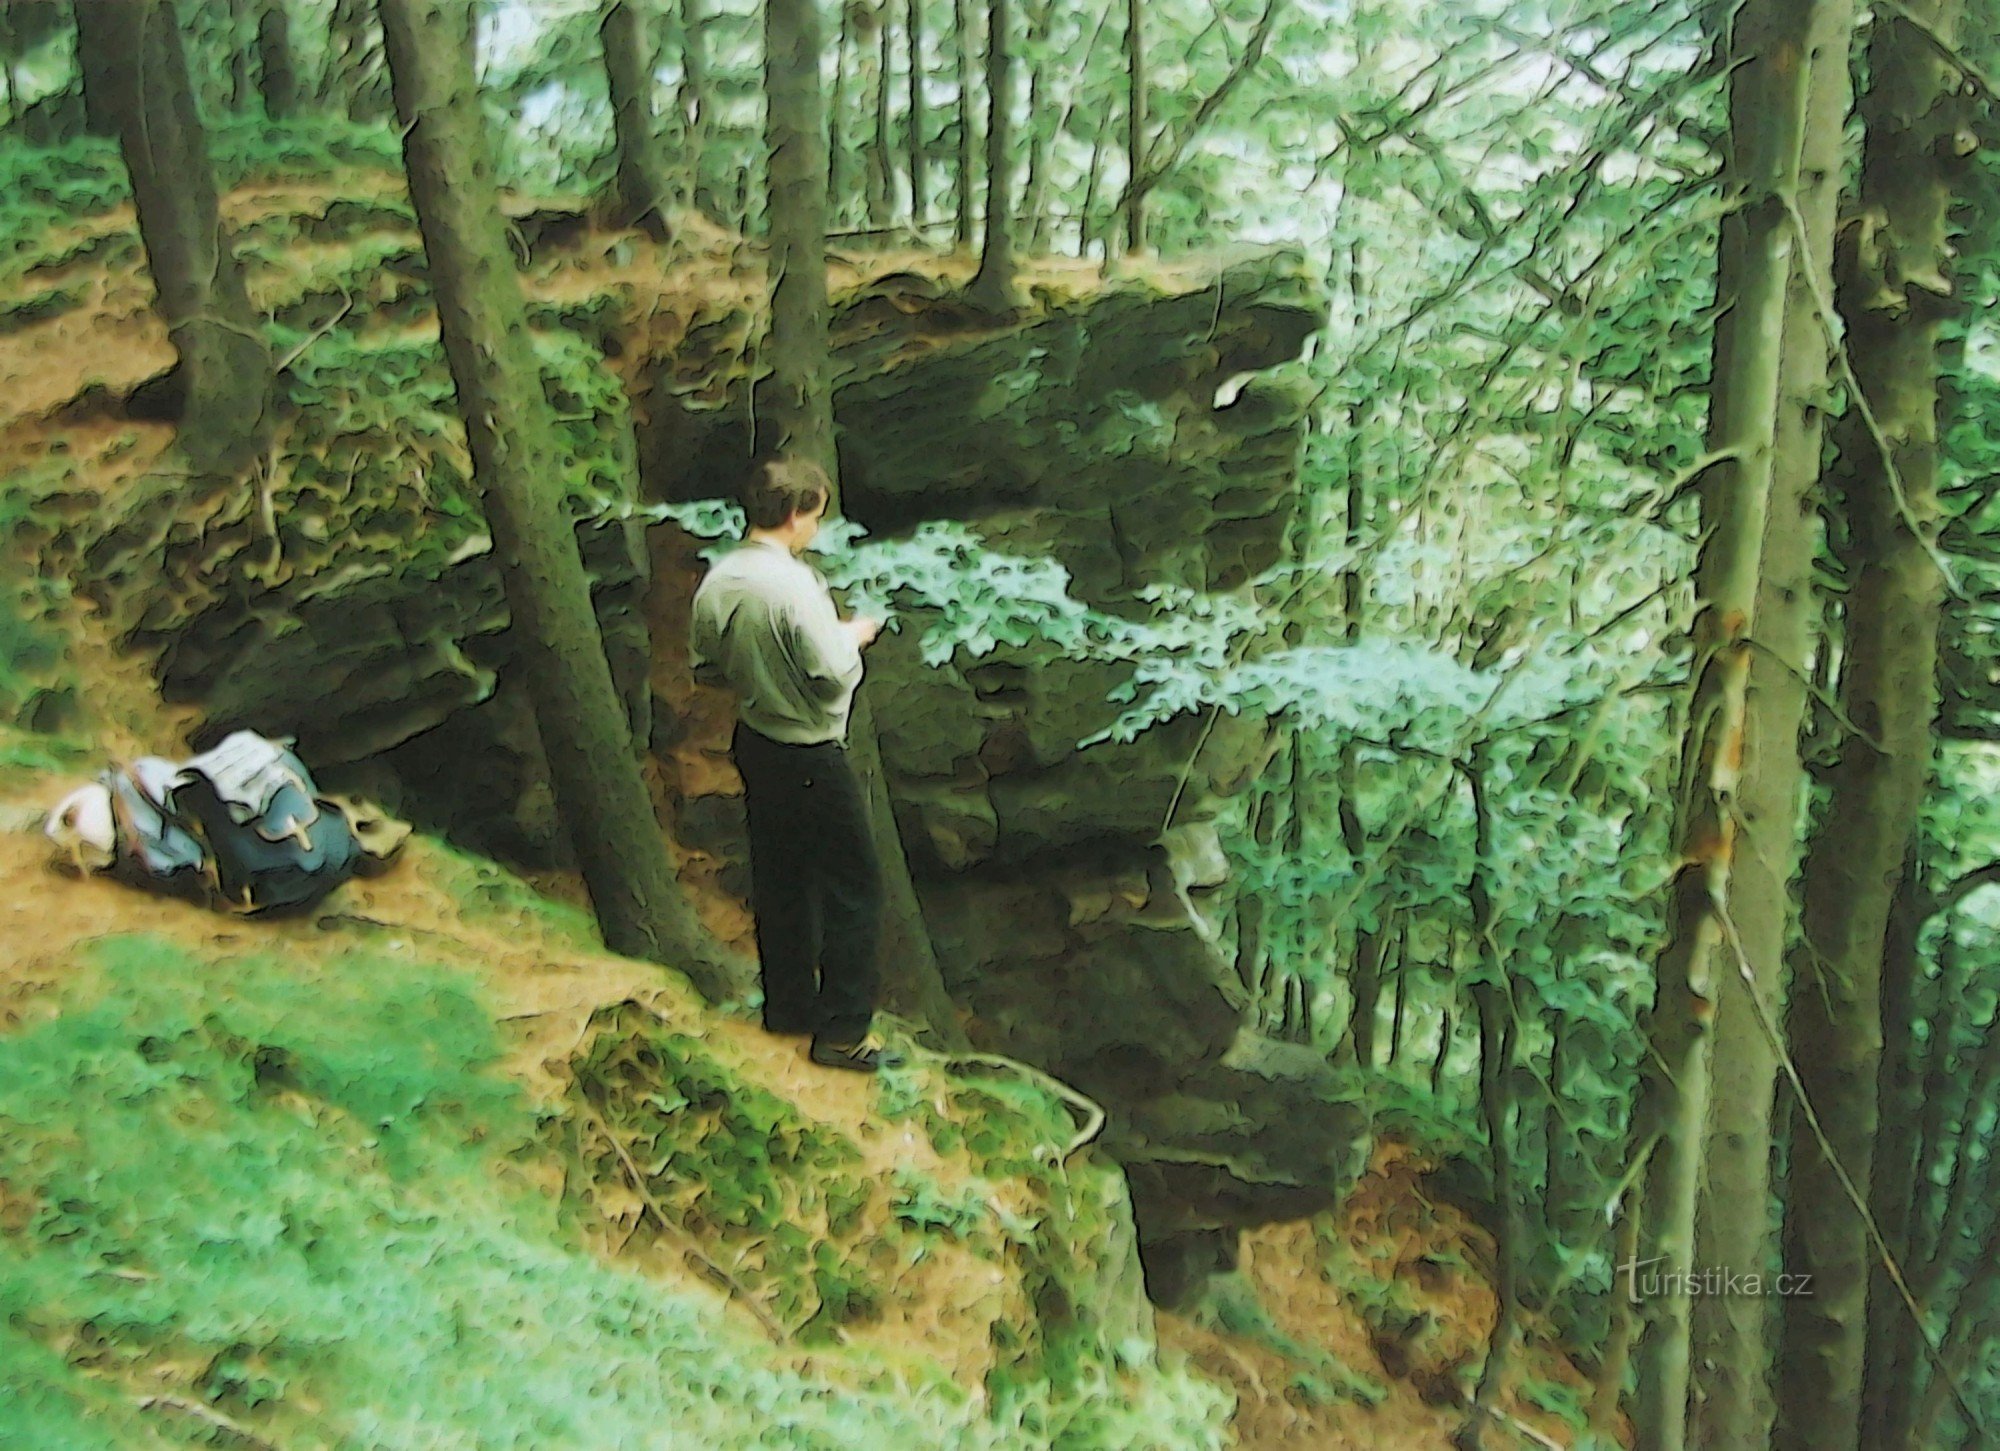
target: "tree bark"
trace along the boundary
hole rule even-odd
[[[1882,1011],[1884,1051],[1877,1078],[1878,1114],[1883,1122],[1905,1126],[1901,1132],[1879,1144],[1871,1162],[1869,1202],[1885,1240],[1905,1267],[1914,1260],[1912,1230],[1917,1186],[1924,1171],[1926,1148],[1936,1143],[1934,1114],[1919,1096],[1920,1048],[1914,1030],[1917,985],[1924,973],[1918,942],[1932,901],[1921,880],[1922,842],[1913,840],[1887,924],[1883,956]],[[1891,1445],[1903,1429],[1910,1409],[1913,1379],[1921,1367],[1903,1362],[1908,1317],[1879,1313],[1880,1297],[1896,1296],[1884,1272],[1871,1285],[1861,1436],[1862,1445]],[[1932,1016],[1932,1032],[1949,1035],[1953,1026],[1939,1012]]]
[[[616,150],[615,189],[617,221],[640,229],[658,243],[669,239],[667,209],[672,192],[659,137],[653,96],[655,59],[646,0],[608,0],[600,18],[599,34],[607,75]]]
[[[1126,57],[1128,76],[1126,152],[1128,170],[1124,201],[1126,252],[1131,255],[1143,255],[1147,249],[1146,193],[1142,183],[1145,173],[1146,139],[1148,112],[1146,49],[1141,0],[1127,0],[1126,35]]]
[[[604,938],[613,951],[679,968],[711,994],[737,986],[675,880],[593,614],[587,575],[563,503],[550,411],[526,328],[521,290],[497,205],[492,156],[464,41],[465,15],[455,0],[377,0],[413,202],[423,238],[439,323],[519,649],[519,668],[531,695],[555,794]]]
[[[818,462],[835,484],[830,509],[839,508],[839,474],[832,419],[824,242],[826,205],[825,116],[820,87],[821,28],[814,0],[765,0],[765,69],[769,196],[772,340],[768,401],[760,410],[761,425],[770,431],[759,450]],[[883,869],[886,896],[882,950],[884,1005],[927,1024],[935,1041],[958,1046],[965,1042],[941,979],[893,816],[866,684],[851,720],[849,749],[868,796],[872,826]]]
[[[826,179],[824,115],[819,68],[821,42],[819,20],[811,0],[765,0],[766,139],[768,151],[769,268],[772,327],[770,350],[771,374],[759,405],[760,432],[767,430],[770,452],[811,459],[837,480],[828,355],[828,309],[825,256]]]
[[[1009,0],[987,0],[988,19],[987,76],[988,89],[987,178],[984,238],[980,265],[969,291],[971,301],[991,312],[1011,312],[1017,305],[1013,243],[1012,159],[1011,155],[1012,45],[1009,30]]]
[[[265,0],[257,24],[256,46],[259,66],[259,87],[266,116],[273,120],[287,119],[295,113],[298,105],[299,83],[290,40],[289,20],[283,0]]]
[[[971,0],[954,0],[954,34],[957,87],[957,172],[955,190],[955,242],[959,248],[970,248],[975,236],[975,117],[973,95],[973,48],[970,9]]]
[[[1079,204],[1077,254],[1078,258],[1087,258],[1094,235],[1093,226],[1102,179],[1104,159],[1112,123],[1107,116],[1100,124],[1093,142],[1083,195]],[[1107,234],[1112,230],[1107,223]]]
[[[1510,1124],[1508,1081],[1512,1071],[1516,1037],[1504,961],[1496,937],[1496,904],[1492,893],[1493,825],[1485,785],[1486,766],[1477,754],[1466,775],[1475,818],[1473,875],[1467,890],[1479,966],[1471,986],[1479,1027],[1479,1096],[1486,1133],[1496,1222],[1494,1231],[1496,1316],[1470,1412],[1453,1439],[1460,1451],[1482,1451],[1493,1412],[1498,1407],[1518,1332],[1520,1314],[1521,1196]]]
[[[233,112],[241,113],[249,110],[255,88],[253,64],[256,54],[255,39],[258,27],[253,10],[253,0],[229,0],[226,34],[229,40],[229,82],[228,105]]]
[[[927,121],[924,92],[925,72],[923,51],[924,29],[922,0],[906,0],[906,37],[909,67],[907,82],[907,150],[911,197],[910,217],[913,227],[922,228],[929,210]]]
[[[1054,114],[1046,99],[1048,55],[1053,22],[1054,0],[1042,0],[1028,9],[1029,84],[1027,106],[1027,175],[1020,213],[1029,252],[1039,252],[1045,240],[1047,227],[1047,206]]]
[[[892,56],[886,0],[876,0],[875,6],[866,12],[868,28],[858,38],[858,53],[863,57],[861,73],[865,100],[873,124],[864,125],[863,133],[868,139],[862,150],[866,220],[870,230],[883,231],[890,224],[892,176],[888,130]]]
[[[264,439],[272,360],[220,217],[215,180],[196,108],[173,8],[166,0],[94,0],[75,9],[92,106],[115,121],[156,294],[155,304],[179,357],[169,383],[177,412],[179,446],[198,473],[234,473],[248,464]]]
[[[1785,953],[1794,913],[1804,779],[1799,742],[1817,633],[1811,570],[1818,549],[1817,502],[1830,348],[1816,300],[1832,295],[1832,235],[1844,177],[1842,138],[1853,95],[1848,59],[1853,27],[1853,0],[1823,0],[1805,46],[1810,73],[1798,199],[1807,244],[1795,261],[1786,304],[1770,507],[1763,542],[1756,610],[1757,649],[1748,671],[1734,916],[1741,946],[1765,1010],[1782,1022]],[[1723,971],[1718,982],[1706,1195],[1696,1228],[1696,1263],[1763,1275],[1779,1262],[1770,1166],[1778,1058],[1741,971]],[[1772,1421],[1773,1305],[1763,1295],[1703,1295],[1694,1306],[1693,1442],[1707,1451],[1768,1451]],[[1742,223],[1726,219],[1719,292],[1732,296],[1741,281]]]
[[[1648,1297],[1638,1359],[1638,1451],[1680,1451],[1687,1445],[1691,1315],[1696,1209],[1710,1096],[1712,1034],[1720,978],[1734,970],[1733,882],[1745,753],[1746,697],[1777,440],[1784,320],[1794,261],[1790,211],[1796,204],[1813,38],[1819,28],[1822,0],[1748,0],[1736,10],[1727,48],[1732,72],[1730,150],[1724,180],[1742,205],[1733,272],[1734,290],[1717,321],[1710,442],[1725,458],[1705,475],[1701,514],[1704,538],[1695,574],[1694,681],[1683,754],[1676,828],[1678,868],[1669,892],[1667,943],[1659,958],[1634,1146],[1658,1136],[1647,1167],[1641,1253],[1667,1292]]]
[[[1815,1105],[1832,1152],[1855,1184],[1870,1183],[1881,1047],[1882,962],[1889,914],[1908,861],[1929,774],[1938,704],[1935,655],[1944,582],[1928,550],[1938,528],[1939,332],[1954,299],[1946,274],[1957,78],[1916,25],[1883,13],[1869,46],[1870,87],[1858,101],[1865,132],[1858,226],[1839,260],[1838,295],[1860,389],[1891,448],[1893,475],[1858,405],[1850,410],[1827,492],[1846,529],[1833,531],[1848,579],[1839,697],[1846,716],[1867,738],[1845,735],[1830,777],[1827,810],[1804,863],[1803,938],[1789,1016],[1790,1036],[1806,1094]],[[1877,1258],[1860,1217],[1847,1208],[1837,1170],[1802,1123],[1794,1130],[1785,1239],[1788,1267],[1813,1276],[1814,1295],[1783,1302],[1786,1354],[1779,1384],[1778,1446],[1803,1451],[1842,1451],[1859,1446],[1870,1279]],[[1960,0],[1912,0],[1911,11],[1948,45],[1955,35]],[[1885,1279],[1872,1313],[1907,1314]]]
[[[680,0],[683,80],[678,94],[683,114],[690,197],[695,208],[712,219],[719,218],[720,211],[715,194],[703,171],[712,99],[708,74],[706,0]]]

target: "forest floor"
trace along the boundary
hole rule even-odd
[[[811,1068],[794,1040],[771,1039],[748,1022],[708,1011],[654,969],[589,950],[577,914],[538,906],[505,874],[420,837],[389,875],[351,885],[307,919],[235,921],[101,881],[53,875],[35,825],[40,814],[100,758],[183,751],[192,715],[161,705],[143,663],[117,650],[93,618],[73,619],[70,658],[89,735],[67,751],[44,752],[21,732],[0,771],[0,1034],[25,1035],[65,1011],[72,980],[101,944],[140,937],[180,945],[228,982],[276,963],[307,981],[344,972],[356,950],[438,958],[471,976],[501,1038],[499,1069],[544,1107],[572,1098],[579,1053],[606,1012],[629,1003],[700,1042],[731,1072],[858,1149],[860,1177],[886,1182],[902,1172],[956,1193],[978,1175],[905,1121],[884,1119],[879,1085]],[[1388,1144],[1338,1214],[1246,1234],[1237,1293],[1187,1315],[1159,1314],[1161,1342],[1236,1396],[1233,1430],[1243,1448],[1448,1447],[1493,1314],[1490,1237],[1465,1211],[1429,1197],[1421,1154]],[[0,302],[17,321],[0,326],[0,480],[30,468],[63,469],[62,509],[88,513],[154,465],[171,437],[168,426],[122,418],[105,405],[166,368],[173,355],[154,315],[128,208],[77,220],[43,247],[50,259]],[[996,1363],[992,1326],[1024,1289],[981,1254],[938,1244],[894,1269],[894,1292],[837,1336],[892,1361],[918,1357],[976,1395]],[[698,232],[667,265],[630,237],[593,234],[527,270],[531,294],[556,302],[596,296],[652,297],[637,352],[664,345],[704,307],[757,308],[762,276],[732,237]],[[586,1237],[592,1253],[672,1283],[756,1336],[758,1319],[686,1262],[664,1236],[637,1235],[645,1206],[610,1194]],[[1546,1334],[1532,1335],[1511,1407],[1521,1444],[1572,1445],[1589,1385]],[[360,171],[331,182],[241,187],[225,203],[233,226],[324,214],[334,202],[391,200],[389,182]],[[269,308],[349,266],[362,235],[266,254],[252,271],[253,293]],[[895,272],[964,281],[971,260],[875,252],[835,262],[836,289]],[[693,859],[683,869],[711,928],[740,942],[748,931],[743,908]],[[98,1370],[136,1398],[205,1395],[166,1359],[140,1372],[123,1363]],[[1058,261],[1030,266],[1025,283],[1049,296],[1101,285],[1096,266]],[[546,1155],[525,1165],[535,1192],[562,1201],[569,1167]],[[876,1196],[848,1242],[888,1234],[889,1197]],[[547,895],[577,901],[575,882],[546,873],[533,884]],[[791,1359],[817,1373],[832,1352],[796,1352]],[[0,1201],[0,1239],[22,1221]],[[88,1370],[90,1361],[72,1341],[56,1347]]]

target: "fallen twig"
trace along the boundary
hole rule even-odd
[[[135,1403],[139,1410],[168,1409],[192,1416],[266,1451],[280,1451],[276,1444],[260,1436],[212,1407],[174,1395],[152,1395],[138,1398]]]
[[[667,1215],[651,1191],[647,1181],[617,1134],[589,1096],[589,1092],[580,1079],[578,1084],[586,1112],[611,1145],[641,1202],[664,1232],[678,1243],[685,1254],[732,1296],[747,1307],[779,1343],[787,1343],[792,1337],[760,1301],[730,1272],[708,1255],[685,1229]]]

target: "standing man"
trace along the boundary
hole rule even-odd
[[[694,678],[730,689],[739,705],[732,752],[745,786],[757,945],[760,954],[765,1029],[778,1034],[812,1034],[810,1058],[820,1065],[870,1072],[884,1061],[883,1049],[870,1033],[876,991],[881,879],[862,788],[845,749],[850,708],[863,671],[861,653],[878,635],[882,622],[865,616],[840,619],[825,580],[800,556],[818,532],[831,492],[825,473],[810,461],[782,459],[754,465],[743,497],[749,538],[713,565],[694,596],[691,631]]]

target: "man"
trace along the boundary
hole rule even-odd
[[[869,1072],[881,1065],[884,1052],[870,1034],[876,989],[881,881],[863,791],[845,749],[850,709],[863,672],[861,653],[877,636],[882,622],[868,617],[840,618],[824,578],[800,557],[817,533],[831,493],[824,471],[810,462],[778,459],[754,466],[743,499],[749,526],[747,541],[715,563],[694,596],[691,659],[697,680],[731,689],[739,706],[732,753],[744,783],[749,827],[753,906],[764,996],[764,1026],[776,1034],[811,1034],[810,1058],[820,1065]]]

